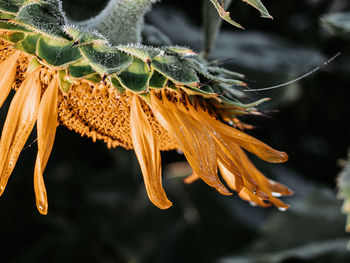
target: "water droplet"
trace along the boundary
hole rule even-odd
[[[249,203],[251,206],[256,207],[257,205],[257,203],[250,201]]]
[[[277,192],[271,192],[271,195],[274,197],[280,197],[283,195]]]
[[[282,212],[288,211],[287,210],[287,208],[285,207],[279,207],[278,210]]]

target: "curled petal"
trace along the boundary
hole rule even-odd
[[[142,172],[147,192],[150,199],[156,206],[162,209],[168,209],[172,204],[167,197],[162,186],[161,169],[161,160],[160,153],[157,141],[153,133],[152,128],[141,106],[138,95],[134,95],[131,103],[130,122],[131,133],[134,150],[138,159]]]
[[[198,117],[205,123],[207,127],[211,127],[210,131],[213,133],[215,131],[214,137],[218,140],[225,141],[231,141],[245,149],[250,152],[256,155],[263,160],[274,163],[284,162],[288,160],[288,156],[285,152],[281,152],[274,149],[262,142],[244,133],[215,119],[211,116],[205,111],[199,107],[197,111],[194,111],[194,114]],[[230,140],[225,140],[220,137],[224,136],[230,138]]]
[[[34,187],[36,198],[36,202],[37,208],[41,214],[47,214],[48,206],[47,195],[43,178],[43,173],[44,171],[53,147],[56,132],[58,115],[57,111],[58,89],[58,83],[57,76],[55,76],[44,93],[39,106],[37,124],[38,148],[38,152],[35,166],[34,175]]]
[[[252,176],[258,183],[258,184],[263,186],[262,189],[266,192],[276,197],[283,196],[292,195],[293,191],[281,184],[267,178],[255,167],[243,151],[242,149],[237,149],[240,153],[242,161],[244,166],[249,172]]]
[[[160,124],[171,134],[173,135],[182,150],[194,173],[198,175],[204,182],[213,187],[222,194],[227,195],[233,194],[221,183],[217,174],[217,160],[215,144],[208,132],[201,127],[199,122],[187,114],[180,110],[163,95],[163,100],[158,99],[156,95],[152,92],[151,99],[151,106],[152,110]]]
[[[2,194],[6,186],[8,180],[15,166],[20,153],[32,130],[36,121],[38,108],[40,99],[41,87],[39,80],[39,71],[37,71],[28,76],[28,77],[22,84],[16,93],[11,103],[7,117],[2,132],[0,146],[0,195]]]
[[[1,75],[0,82],[0,108],[8,96],[8,95],[10,91],[16,75],[17,61],[18,58],[21,52],[17,51],[15,53],[8,57],[5,61],[0,64],[0,77]]]

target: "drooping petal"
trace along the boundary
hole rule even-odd
[[[26,80],[22,84],[16,93],[11,103],[9,110],[3,129],[1,137],[0,146],[0,196],[5,189],[8,180],[15,166],[20,153],[33,128],[37,118],[37,114],[40,98],[41,86],[39,80],[39,71],[36,71],[28,76]]]
[[[226,136],[230,138],[232,142],[234,142],[248,151],[256,155],[263,160],[274,163],[284,162],[288,160],[288,156],[285,152],[281,152],[274,149],[262,142],[244,133],[213,118],[210,114],[199,107],[196,112],[194,109],[193,115],[201,119],[203,123],[208,127],[212,128],[208,130],[216,133],[214,137],[218,140],[223,141],[222,136]],[[191,107],[191,105],[188,106]]]
[[[242,199],[247,201],[251,203],[251,204],[258,205],[264,207],[270,206],[272,204],[266,203],[265,203],[263,198],[260,197],[252,192],[247,188],[244,186],[242,186],[239,191],[237,191],[239,195]],[[236,180],[237,176],[221,162],[218,162],[219,169],[221,173],[221,175],[227,184],[231,189],[236,190],[237,186]]]
[[[197,174],[194,173],[190,175],[185,178],[183,179],[185,180],[183,180],[185,184],[190,184],[196,181],[200,178]]]
[[[0,108],[8,96],[10,92],[13,83],[15,79],[16,73],[17,64],[17,60],[21,52],[17,51],[15,53],[10,56],[4,61],[0,64]]]
[[[37,125],[38,147],[38,152],[35,166],[34,175],[34,187],[36,198],[36,202],[37,208],[41,214],[47,214],[48,208],[47,195],[45,185],[43,178],[43,173],[51,153],[54,142],[57,126],[58,114],[57,110],[58,90],[58,81],[56,75],[49,85],[42,97],[39,107],[38,112]]]
[[[168,209],[172,204],[168,199],[162,186],[161,169],[161,159],[160,152],[157,141],[153,133],[152,128],[141,106],[138,95],[134,95],[132,100],[130,116],[130,126],[132,139],[134,150],[139,162],[142,172],[147,192],[149,197],[153,204],[162,209]]]
[[[212,139],[207,131],[203,129],[197,121],[187,114],[178,109],[163,94],[163,100],[158,99],[156,95],[152,92],[151,99],[151,107],[154,114],[159,122],[169,133],[173,135],[182,150],[194,173],[198,175],[204,182],[213,187],[222,194],[227,195],[233,194],[221,183],[217,174],[217,159],[215,145]]]

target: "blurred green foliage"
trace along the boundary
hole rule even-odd
[[[262,107],[268,118],[248,118],[257,128],[249,133],[271,145],[289,152],[290,160],[287,164],[272,165],[253,159],[259,168],[269,177],[290,186],[296,193],[294,197],[284,199],[293,206],[289,211],[282,213],[273,208],[266,209],[251,207],[237,196],[229,197],[221,196],[202,182],[184,186],[181,178],[189,172],[180,165],[165,170],[164,187],[175,206],[163,212],[150,203],[145,192],[139,167],[133,152],[120,149],[108,150],[102,142],[94,143],[62,127],[58,128],[57,138],[45,174],[49,200],[49,215],[43,217],[36,212],[32,181],[36,152],[35,144],[23,151],[6,190],[0,201],[2,234],[0,243],[1,262],[168,262],[349,262],[350,256],[345,247],[349,237],[344,233],[345,217],[341,212],[341,202],[336,199],[335,175],[341,170],[336,164],[338,159],[345,156],[350,143],[349,105],[350,91],[350,57],[349,42],[345,39],[327,32],[320,21],[321,16],[331,13],[349,11],[350,4],[347,0],[264,1],[263,2],[275,20],[261,19],[253,8],[245,8],[241,1],[233,1],[230,9],[231,15],[246,27],[247,31],[240,31],[225,23],[209,59],[222,59],[224,66],[245,74],[249,85],[253,88],[265,87],[292,79],[321,64],[340,50],[342,55],[326,68],[293,86],[265,93],[250,93],[251,98],[272,97],[273,101]],[[156,36],[162,32],[175,44],[186,45],[200,52],[203,45],[202,41],[200,0],[190,1],[163,1],[146,17],[146,23],[161,31],[148,30]],[[71,18],[82,20],[98,13],[105,6],[106,0],[64,0],[64,10]],[[175,152],[163,152],[162,156],[163,166],[184,160],[183,156]],[[8,108],[3,107],[0,112],[0,120],[2,124]],[[29,141],[36,139],[34,133]]]

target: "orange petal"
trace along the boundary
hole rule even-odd
[[[271,195],[275,197],[285,196],[288,195],[292,195],[293,191],[281,184],[267,178],[255,167],[243,151],[242,149],[237,149],[240,153],[242,162],[245,167],[249,172],[251,174],[255,181],[257,181],[259,185],[261,185],[262,190]]]
[[[8,57],[5,61],[0,64],[0,77],[1,75],[0,82],[0,108],[6,99],[11,89],[13,82],[15,81],[17,64],[17,60],[21,52],[17,51],[15,53]]]
[[[253,137],[246,134],[211,117],[208,113],[199,107],[198,106],[198,111],[194,110],[193,113],[196,118],[199,118],[207,127],[211,127],[211,129],[207,129],[214,134],[217,140],[221,140],[221,136],[226,136],[230,138],[233,142],[239,145],[248,151],[256,155],[260,158],[264,160],[269,162],[276,163],[284,162],[288,160],[288,156],[285,152],[281,152],[274,149],[262,142],[258,140]],[[191,105],[188,106],[191,107]]]
[[[162,101],[156,97],[156,95],[152,92],[151,99],[152,104],[151,107],[153,112],[159,122],[176,140],[192,168],[194,173],[198,175],[204,182],[213,187],[222,194],[227,195],[233,194],[221,183],[217,174],[217,159],[215,145],[209,133],[194,119],[180,110],[164,96]]]
[[[168,209],[172,204],[167,197],[162,186],[161,169],[161,160],[160,153],[157,141],[153,133],[152,128],[141,106],[138,95],[134,95],[132,100],[130,116],[130,125],[132,140],[135,152],[139,162],[142,172],[147,192],[150,199],[156,206],[162,209]]]
[[[200,178],[197,174],[194,173],[188,176],[183,180],[185,184],[190,184],[196,181]]]
[[[43,173],[44,171],[53,147],[56,132],[58,115],[57,111],[58,89],[58,81],[56,75],[48,87],[43,95],[39,106],[37,124],[38,147],[38,151],[34,173],[34,187],[36,198],[36,202],[37,208],[41,214],[47,214],[48,208],[47,195],[45,186],[43,178]]]
[[[8,180],[15,166],[20,153],[33,128],[37,118],[37,114],[40,98],[41,86],[39,80],[39,72],[37,71],[27,77],[27,78],[22,84],[16,93],[11,103],[9,110],[3,129],[1,137],[0,148],[0,195],[2,194],[6,186]]]

